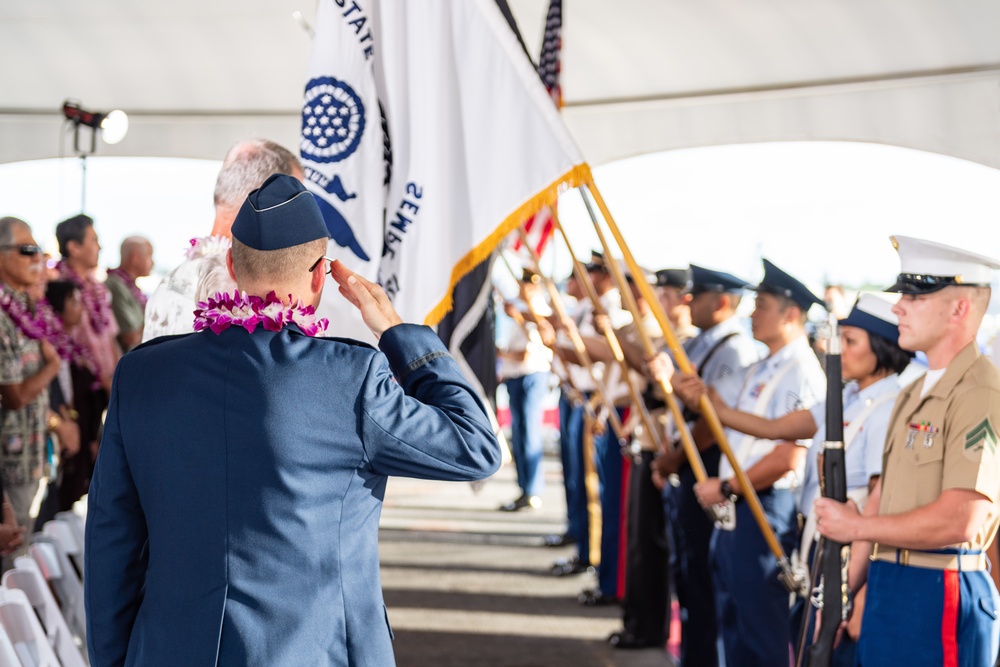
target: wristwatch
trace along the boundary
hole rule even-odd
[[[740,496],[735,493],[729,481],[725,480],[720,483],[720,490],[721,494],[725,497],[731,502],[735,503],[739,500]]]

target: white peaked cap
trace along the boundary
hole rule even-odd
[[[991,284],[994,270],[1000,269],[1000,261],[986,256],[931,241],[906,236],[896,235],[890,238],[899,255],[901,267],[896,284],[884,291],[914,294],[929,293],[951,285],[987,286]]]

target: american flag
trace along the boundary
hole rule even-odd
[[[562,4],[561,0],[550,0],[546,21],[542,47],[537,70],[539,75],[558,108],[562,107],[562,95],[560,83],[561,63],[561,50]]]
[[[561,64],[561,48],[562,4],[561,0],[550,0],[543,39],[542,47],[537,68],[538,74],[557,107],[561,109],[563,102],[560,82]],[[553,211],[545,207],[523,225],[531,245],[540,256],[554,231]],[[512,245],[515,252],[521,250],[521,240],[516,235]]]

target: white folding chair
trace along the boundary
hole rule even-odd
[[[60,512],[55,515],[56,520],[63,521],[69,525],[74,535],[79,546],[81,563],[84,554],[85,544],[85,519],[75,512],[71,511],[69,512]]]
[[[58,519],[45,522],[42,528],[43,534],[52,538],[54,543],[62,547],[74,569],[77,578],[82,581],[83,565],[82,555],[83,553],[82,540],[78,538],[69,521]]]
[[[0,664],[4,667],[20,667],[21,663],[13,644],[8,636],[5,628],[2,622],[0,622]]]
[[[20,566],[6,572],[2,575],[2,584],[6,589],[22,591],[40,619],[49,644],[53,648],[63,667],[85,667],[86,664],[54,597],[37,567],[31,567],[33,560],[25,558],[20,560]]]
[[[31,605],[23,591],[12,589],[0,588],[0,625],[2,625],[18,659],[21,667],[60,667],[60,663],[48,642],[46,635]]]
[[[73,566],[59,544],[50,536],[43,533],[36,533],[32,538],[33,542],[28,552],[43,578],[48,581],[62,610],[62,614],[71,630],[80,640],[83,645],[86,641],[86,627],[83,586]],[[14,564],[18,566],[18,559]]]

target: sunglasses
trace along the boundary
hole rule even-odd
[[[18,245],[15,244],[11,245],[0,245],[0,249],[4,250],[17,249],[20,255],[31,257],[39,255],[42,251],[42,250],[39,246],[31,244],[24,244]]]

